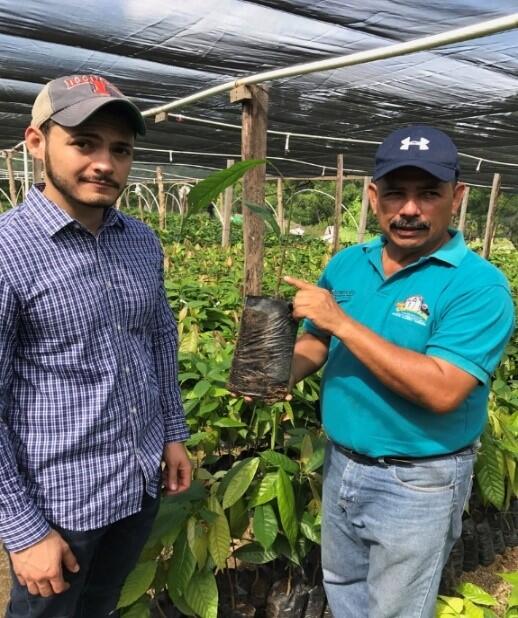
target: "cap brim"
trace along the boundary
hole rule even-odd
[[[65,109],[55,113],[50,117],[56,123],[65,127],[74,127],[79,125],[88,119],[92,114],[109,105],[115,106],[116,105],[124,107],[130,114],[134,121],[134,128],[140,135],[145,135],[146,131],[145,121],[138,108],[130,101],[126,99],[119,99],[112,97],[107,98],[101,97],[95,97],[72,105]]]
[[[420,161],[415,159],[401,160],[383,165],[376,169],[373,175],[373,180],[378,180],[387,174],[397,169],[404,167],[415,167],[423,170],[435,177],[444,182],[451,182],[457,179],[457,172],[455,169],[424,161]]]

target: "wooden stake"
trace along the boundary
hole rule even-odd
[[[494,232],[496,208],[501,186],[501,175],[498,173],[494,173],[491,193],[487,216],[484,240],[482,256],[487,259],[490,254],[492,237]]]
[[[339,247],[339,234],[342,217],[342,206],[343,184],[343,154],[337,154],[337,170],[336,181],[335,204],[333,239],[333,254],[337,252]]]
[[[165,227],[165,197],[163,179],[161,167],[157,165],[156,172],[156,178],[157,182],[158,192],[159,229],[164,231]]]
[[[222,247],[226,247],[230,246],[231,214],[232,216],[233,187],[231,185],[225,189],[224,196],[223,218],[222,225],[222,242],[221,240]],[[234,159],[227,159],[227,168],[231,167],[234,163]]]
[[[465,229],[466,216],[469,198],[470,186],[466,186],[461,205],[459,216],[458,226],[457,228],[460,232],[464,233]]]
[[[245,295],[260,295],[262,288],[265,225],[262,219],[245,206],[249,203],[264,206],[266,166],[262,164],[253,168],[244,175],[243,184],[243,226],[245,257],[245,272],[244,291]],[[267,125],[268,91],[264,86],[250,86],[251,98],[242,100],[242,159],[265,159],[267,150]]]
[[[42,160],[34,157],[32,157],[32,175],[34,184],[42,182],[43,180],[44,165]]]
[[[12,152],[7,151],[6,156],[6,165],[9,183],[9,190],[12,207],[16,206],[17,202],[16,182],[15,181],[13,165],[12,158]]]
[[[285,228],[286,226],[284,210],[283,197],[283,182],[282,178],[277,178],[277,221],[282,234],[286,232]]]
[[[368,215],[369,207],[369,201],[368,188],[371,181],[371,177],[364,177],[362,198],[362,202],[360,214],[360,218],[358,230],[358,243],[363,243],[365,235],[367,224]]]
[[[144,221],[144,213],[142,197],[139,193],[138,195],[138,204],[139,214],[141,221]]]

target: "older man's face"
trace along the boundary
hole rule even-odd
[[[464,190],[464,184],[443,182],[423,170],[413,167],[404,167],[393,171],[369,186],[369,195],[372,208],[390,247],[403,257],[409,255],[416,258],[432,253],[449,239],[448,229],[452,216],[459,208]]]

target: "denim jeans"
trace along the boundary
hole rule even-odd
[[[159,498],[153,498],[145,494],[142,505],[142,511],[99,529],[83,532],[72,531],[53,526],[68,543],[80,566],[80,571],[75,575],[64,570],[64,577],[70,584],[70,588],[65,592],[48,597],[43,597],[30,594],[25,586],[21,586],[12,572],[12,596],[4,618],[102,618],[119,615],[115,610],[124,581],[133,568],[148,537],[159,505]]]
[[[411,465],[367,465],[353,461],[330,443],[327,448],[324,472],[322,537],[322,561],[325,589],[334,618],[432,618],[435,613],[435,605],[442,569],[453,545],[460,535],[463,510],[471,490],[474,448],[441,459],[417,461]]]

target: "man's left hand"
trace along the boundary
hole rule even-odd
[[[175,495],[186,490],[190,487],[192,476],[192,466],[186,449],[183,443],[177,443],[171,442],[166,444],[163,453],[163,458],[165,465],[163,472],[163,483],[166,495]]]
[[[330,334],[335,334],[340,324],[347,319],[345,314],[335,300],[332,294],[327,290],[309,283],[303,280],[292,277],[285,276],[283,281],[297,288],[298,290],[292,301],[293,307],[292,315],[296,319],[309,318],[317,328]]]

